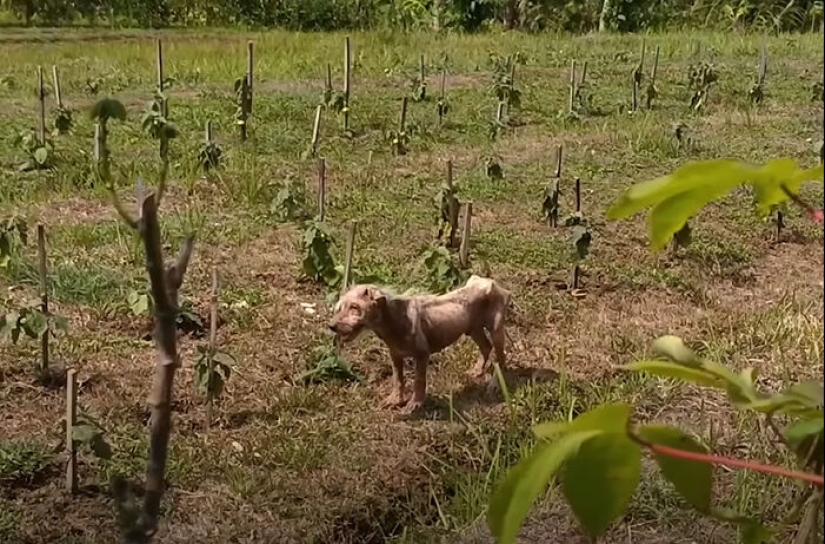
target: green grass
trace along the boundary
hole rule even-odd
[[[313,364],[313,348],[326,343],[324,289],[300,280],[300,226],[276,221],[269,208],[283,181],[304,184],[314,213],[316,160],[303,160],[328,61],[339,89],[344,34],[214,31],[111,32],[71,29],[57,37],[33,30],[3,41],[5,76],[15,84],[0,87],[0,219],[15,211],[47,225],[51,295],[57,313],[71,317],[73,328],[53,342],[60,357],[90,379],[81,401],[100,415],[114,458],[82,464],[81,480],[106,485],[115,474],[139,479],[146,468],[145,401],[155,357],[124,302],[127,294],[146,285],[140,238],[119,222],[104,187],[90,185],[92,123],[84,111],[99,97],[111,95],[127,104],[128,120],[111,124],[114,181],[120,197],[131,210],[137,177],[151,185],[159,169],[157,143],[140,131],[140,117],[156,83],[154,36],[164,38],[170,116],[181,132],[170,146],[171,184],[160,211],[166,256],[171,259],[187,234],[196,233],[196,249],[181,295],[206,317],[213,265],[221,279],[221,346],[240,360],[216,411],[221,421],[205,433],[203,398],[192,384],[193,339],[182,337],[183,365],[176,382],[174,427],[168,473],[179,503],[164,520],[164,542],[188,541],[204,525],[212,538],[230,540],[253,528],[258,539],[345,542],[460,542],[480,529],[490,491],[507,468],[530,451],[532,423],[570,417],[603,402],[631,402],[639,418],[677,422],[729,455],[747,443],[749,457],[788,463],[752,420],[739,418],[720,399],[674,383],[616,371],[615,366],[644,356],[653,337],[679,333],[711,358],[736,367],[759,365],[767,389],[811,375],[821,362],[821,230],[791,208],[782,241],[773,242],[774,226],[752,215],[750,196],[740,191],[692,219],[694,244],[676,254],[650,255],[642,218],[614,224],[603,215],[610,202],[632,183],[661,175],[690,160],[727,157],[758,161],[785,155],[812,166],[821,129],[821,104],[810,101],[810,86],[822,72],[821,42],[813,35],[770,36],[767,102],[752,110],[744,95],[755,76],[761,35],[691,32],[648,35],[648,47],[661,46],[656,107],[629,115],[629,75],[638,58],[640,36],[456,35],[354,33],[353,140],[342,135],[341,118],[325,113],[319,151],[327,162],[327,219],[336,238],[333,255],[342,261],[348,220],[359,220],[354,265],[402,291],[428,283],[420,254],[433,244],[436,228],[435,196],[452,159],[461,202],[473,201],[472,262],[474,273],[489,273],[513,290],[518,307],[508,345],[514,366],[542,370],[550,378],[514,378],[512,406],[488,398],[464,376],[477,354],[466,344],[436,356],[428,376],[432,403],[421,418],[405,421],[378,407],[391,375],[386,354],[371,337],[343,353],[366,383],[292,384],[292,378]],[[37,104],[32,89],[37,65],[61,67],[63,99],[75,112],[72,133],[55,137],[56,169],[22,174],[13,168],[26,157],[10,144],[14,134],[37,123]],[[28,439],[32,428],[59,440],[51,427],[63,404],[62,393],[26,389],[23,360],[33,360],[36,343],[22,339],[20,345],[0,344],[0,410],[10,413],[14,440]],[[624,523],[640,541],[656,533],[708,542],[713,525],[688,512],[665,480],[648,469]],[[574,178],[581,178],[584,213],[593,229],[592,251],[582,264],[587,297],[577,300],[555,287],[572,273],[570,230],[541,223],[542,192],[554,172],[556,145],[564,145],[562,217],[572,211]],[[421,51],[426,56],[431,96],[447,52],[447,124],[437,130],[435,100],[409,104],[409,153],[393,157],[384,132],[397,127],[400,103]],[[778,520],[797,493],[787,482],[723,473],[718,476],[718,501]],[[491,142],[486,130],[496,111],[489,55],[518,52],[527,58],[515,76],[523,100],[514,124]],[[37,297],[36,246],[32,238],[0,275],[3,308]],[[256,44],[255,100],[249,142],[236,141],[231,83],[245,70],[245,46],[250,37]],[[49,490],[43,499],[22,491],[0,521],[0,532],[58,539],[63,531],[30,515],[29,502],[64,500]],[[588,61],[588,79],[600,114],[565,120],[569,60]],[[690,63],[712,57],[721,77],[705,110],[691,113],[685,81]],[[223,152],[220,172],[204,178],[195,161],[207,119]],[[544,541],[561,541],[564,529],[542,521],[548,511],[561,520],[559,494],[551,488],[534,515]],[[101,540],[112,541],[112,517],[103,494],[91,497]],[[500,162],[505,178],[491,181],[483,172],[488,156]],[[685,123],[692,143],[679,146],[673,126]],[[804,191],[809,202],[822,201],[821,186]],[[99,96],[89,94],[86,81],[100,79]],[[733,539],[729,528],[719,528],[716,539]]]

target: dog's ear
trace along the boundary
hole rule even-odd
[[[368,294],[370,299],[374,302],[380,306],[384,305],[386,301],[386,296],[380,290],[373,287],[368,289]]]

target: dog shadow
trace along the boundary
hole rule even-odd
[[[474,379],[468,379],[468,383],[451,395],[436,397],[429,397],[423,409],[415,413],[407,415],[405,419],[409,421],[420,420],[451,420],[454,413],[463,414],[472,406],[490,406],[504,402],[505,397],[495,373],[491,371],[485,377]],[[507,367],[502,373],[506,389],[510,396],[514,394],[520,389],[528,385],[556,381],[560,374],[552,369],[535,368]]]

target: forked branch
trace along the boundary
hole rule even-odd
[[[157,212],[157,195],[151,192],[145,198],[139,197],[139,219],[133,219],[121,206],[118,210],[127,222],[136,225],[142,239],[146,255],[146,266],[149,277],[154,303],[154,336],[157,354],[156,371],[152,390],[149,400],[151,411],[150,446],[143,502],[137,522],[124,528],[126,543],[145,543],[151,541],[158,527],[161,500],[164,490],[165,472],[171,428],[171,410],[174,373],[180,362],[177,346],[176,319],[178,312],[178,294],[190,261],[194,245],[194,237],[190,236],[186,239],[178,259],[168,266],[164,264],[159,223]]]

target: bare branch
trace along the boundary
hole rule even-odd
[[[177,347],[177,333],[175,323],[177,315],[177,297],[193,248],[193,237],[188,238],[178,262],[164,270],[156,196],[152,192],[140,201],[141,219],[138,223],[146,254],[146,262],[154,303],[155,340],[157,355],[156,373],[149,402],[151,409],[150,447],[147,468],[144,500],[139,520],[124,536],[129,543],[148,542],[157,531],[161,500],[164,490],[165,472],[171,428],[171,408],[174,373],[180,362]]]

